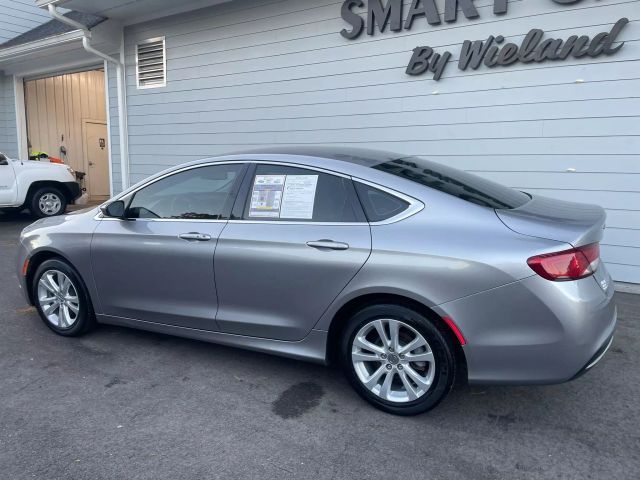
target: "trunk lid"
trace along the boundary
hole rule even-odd
[[[533,196],[529,202],[519,208],[508,210],[496,210],[497,217],[510,229],[524,235],[565,242],[577,247],[601,241],[605,227],[606,213],[601,206],[564,201],[540,196]]]

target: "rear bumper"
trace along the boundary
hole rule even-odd
[[[613,297],[612,281],[605,291],[593,277],[571,282],[550,282],[536,275],[514,283],[439,306],[443,312],[455,320],[467,340],[467,344],[464,348],[468,368],[469,382],[473,384],[550,384],[568,381],[591,369],[604,355],[615,330],[617,313]]]
[[[596,353],[587,363],[571,380],[578,378],[587,372],[597,364],[604,356],[610,347],[613,341],[613,335],[606,340],[604,344],[600,347]]]

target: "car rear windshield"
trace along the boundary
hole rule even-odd
[[[406,157],[381,163],[371,167],[412,181],[454,196],[463,200],[483,206],[495,209],[512,209],[520,207],[529,201],[531,197],[527,194],[472,174],[418,157]]]

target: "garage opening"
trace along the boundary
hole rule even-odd
[[[110,197],[110,186],[107,118],[105,90],[105,78],[103,69],[90,70],[28,80],[24,82],[28,145],[30,158],[41,157],[41,161],[60,161],[79,172],[80,182],[88,195],[91,202],[102,202]]]

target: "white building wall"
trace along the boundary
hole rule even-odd
[[[510,0],[508,15],[494,16],[492,0],[475,0],[481,18],[468,21],[460,11],[457,22],[431,26],[419,18],[410,31],[377,33],[346,41],[338,32],[348,26],[340,16],[341,2],[325,0],[250,0],[223,5],[130,27],[125,30],[128,83],[129,144],[132,181],[139,180],[170,165],[243,148],[277,144],[337,144],[377,148],[424,156],[476,173],[520,189],[559,198],[601,204],[610,215],[602,252],[615,280],[640,283],[640,0],[585,0],[565,7],[550,0]],[[451,64],[439,83],[427,75],[414,77],[404,74],[412,49],[420,44],[453,52],[455,63],[463,40],[480,40],[499,33],[518,44],[531,28],[541,28],[551,37],[566,38],[572,34],[592,36],[611,27],[622,16],[632,20],[619,38],[627,43],[617,55],[549,62],[461,71]],[[134,47],[137,41],[164,35],[166,39],[168,76],[166,88],[141,90],[136,88]],[[116,137],[112,147],[116,183],[120,171]],[[115,82],[110,83],[113,134],[114,129]],[[442,14],[444,1],[437,1]]]

